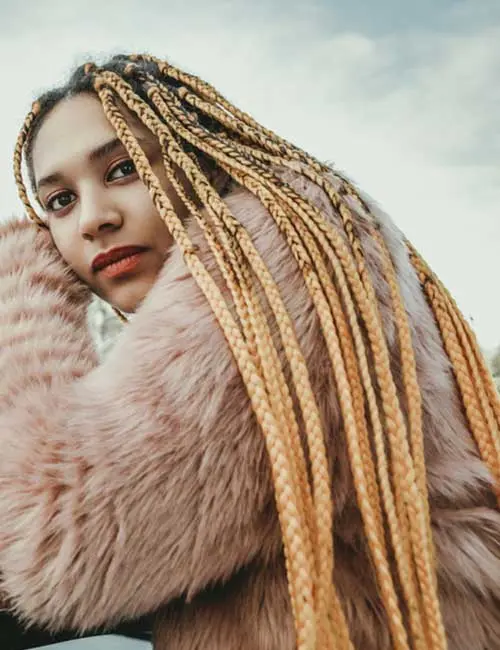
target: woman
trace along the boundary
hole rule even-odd
[[[500,517],[497,504],[500,477],[499,402],[475,340],[448,293],[391,222],[345,179],[253,121],[202,81],[149,56],[118,56],[100,67],[90,64],[77,69],[67,85],[40,98],[22,128],[15,154],[16,180],[28,214],[40,227],[17,220],[0,230],[1,389],[0,556],[1,582],[14,611],[30,622],[83,630],[155,613],[155,649],[424,648],[500,649]],[[85,323],[90,290],[133,318],[105,362],[98,367]],[[42,215],[31,206],[21,173],[23,153]]]

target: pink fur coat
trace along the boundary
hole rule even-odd
[[[79,631],[156,611],[155,649],[165,650],[294,650],[295,640],[267,453],[236,366],[210,309],[175,248],[154,287],[102,366],[98,364],[86,323],[87,292],[62,263],[46,234],[27,222],[15,221],[0,228],[0,584],[14,610],[27,621],[54,627],[73,627]],[[400,232],[377,210],[383,235],[394,258],[414,336],[423,401],[428,480],[439,571],[440,596],[451,650],[500,650],[500,518],[490,487],[490,479],[472,443],[434,320],[407,257]],[[236,190],[227,200],[236,217],[248,228],[280,287],[305,353],[326,431],[335,503],[336,581],[352,631],[354,646],[362,650],[388,650],[391,646],[385,616],[377,592],[352,485],[335,388],[317,318],[300,273],[265,209],[243,190]],[[376,250],[366,234],[361,236],[375,282],[388,339],[396,361],[397,341]],[[295,178],[294,186],[338,219],[327,206],[322,192]],[[363,234],[364,217],[359,213],[355,218]],[[199,236],[200,255],[209,257]]]

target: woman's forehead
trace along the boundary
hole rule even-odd
[[[106,117],[99,99],[94,95],[87,93],[62,100],[45,118],[34,140],[32,151],[33,168],[36,180],[64,170],[65,165],[77,160],[85,160],[90,152],[116,137],[116,132]],[[124,115],[136,135],[150,135],[146,127],[142,124],[125,109]]]

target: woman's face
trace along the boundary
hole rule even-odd
[[[94,95],[82,94],[62,101],[46,117],[33,143],[32,156],[36,190],[54,241],[63,258],[95,293],[122,311],[133,313],[153,285],[164,262],[172,240],[130,158],[104,114],[100,101]],[[159,144],[148,130],[128,113],[127,120],[180,217],[184,216],[185,209],[166,178]]]

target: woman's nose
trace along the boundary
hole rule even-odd
[[[94,196],[81,203],[80,217],[79,226],[82,237],[86,239],[93,239],[105,230],[115,230],[120,228],[123,224],[123,217],[119,208],[113,203]]]

